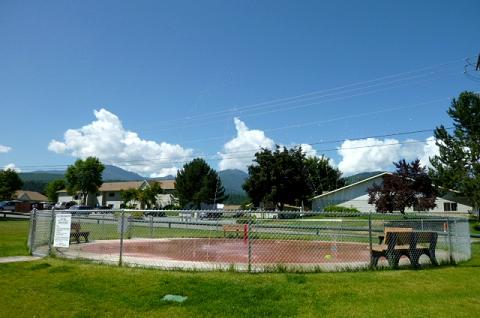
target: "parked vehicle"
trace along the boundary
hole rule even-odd
[[[3,211],[10,211],[14,212],[15,211],[16,203],[21,202],[16,200],[12,200],[10,201],[4,201],[0,202],[0,210]]]
[[[72,201],[70,202],[57,202],[54,207],[56,208],[54,209],[61,209],[59,210],[68,209],[72,206],[76,204],[77,203]]]
[[[223,213],[222,211],[204,211],[199,213],[201,214],[199,215],[200,219],[209,219],[209,218],[213,219],[217,219],[222,217]]]
[[[166,215],[165,211],[151,210],[146,210],[144,213],[145,216],[163,217],[166,217]]]
[[[83,205],[74,205],[69,208],[69,209],[70,210],[72,215],[88,215],[92,212],[90,210],[94,209],[93,208],[89,206]]]

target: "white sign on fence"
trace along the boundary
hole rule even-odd
[[[53,247],[69,247],[70,236],[71,226],[71,214],[57,214],[55,218],[55,227],[54,240]]]

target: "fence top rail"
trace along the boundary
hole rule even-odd
[[[316,221],[325,220],[330,218],[330,221],[335,220],[347,220],[351,218],[360,217],[370,218],[373,220],[408,221],[421,220],[436,221],[434,220],[442,221],[449,220],[464,221],[468,221],[468,217],[464,216],[457,216],[422,213],[408,213],[404,214],[398,213],[357,212],[327,212],[305,211],[282,211],[260,210],[214,210],[210,209],[206,210],[180,209],[145,209],[141,210],[127,209],[54,209],[50,210],[35,210],[38,212],[47,212],[81,214],[84,213],[93,214],[133,213],[138,212],[148,214],[159,214],[164,213],[177,214],[189,214],[193,215],[195,213],[199,214],[203,213],[218,214],[226,216],[243,216],[263,214],[268,215],[293,215],[302,217],[305,222],[308,217],[320,216],[325,218],[311,219]]]

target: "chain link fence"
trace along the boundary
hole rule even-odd
[[[470,259],[470,237],[468,219],[459,217],[444,217],[425,214],[328,213],[256,211],[185,210],[68,210],[64,211],[33,211],[31,219],[29,245],[33,255],[54,254],[61,257],[93,260],[98,262],[170,269],[261,271],[333,271],[366,269],[375,266],[396,266],[394,259],[398,257],[398,265],[409,265],[418,258],[419,265],[429,265],[433,260],[439,263],[456,263]],[[55,234],[55,221],[58,215],[71,215],[70,236],[68,247],[55,247],[53,243]]]

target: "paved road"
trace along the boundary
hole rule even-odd
[[[41,257],[35,256],[11,256],[9,257],[0,257],[0,263],[9,263],[18,262],[33,261],[41,259]]]

